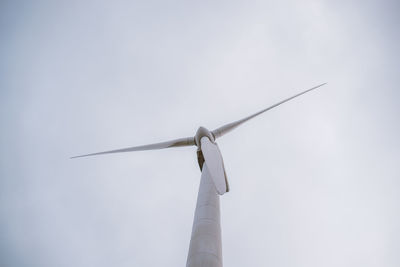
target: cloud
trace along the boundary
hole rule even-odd
[[[394,1],[342,2],[309,1],[303,2],[204,2],[200,3],[147,1],[143,2],[107,1],[37,2],[2,2],[0,85],[0,118],[2,126],[0,164],[0,260],[1,266],[182,266],[186,259],[200,174],[198,170],[194,148],[187,148],[116,155],[70,161],[68,157],[78,154],[166,140],[194,134],[199,125],[213,128],[245,116],[320,82],[329,82],[326,87],[269,112],[219,140],[232,190],[221,199],[224,261],[226,266],[339,266],[398,266],[399,237],[398,233],[399,174],[398,77],[397,46],[397,5]]]

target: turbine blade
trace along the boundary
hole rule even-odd
[[[269,107],[249,116],[242,119],[222,126],[212,131],[213,134],[215,138],[216,138],[220,137],[236,128],[247,121],[265,112],[282,104],[301,95],[318,88],[326,84],[327,83],[323,83],[323,84],[318,85],[295,95],[277,103]]]
[[[204,137],[200,139],[201,145],[201,150],[203,154],[207,168],[203,168],[203,170],[208,170],[215,186],[217,192],[221,195],[229,191],[224,165],[221,153],[216,143],[212,143],[208,137]]]
[[[76,156],[70,158],[75,158],[98,155],[115,153],[128,152],[137,151],[152,150],[168,148],[173,147],[190,146],[195,145],[193,137],[189,137],[185,138],[182,138],[164,142],[139,146],[124,148],[115,150],[100,152]]]

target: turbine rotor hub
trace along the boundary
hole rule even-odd
[[[199,150],[201,149],[201,141],[200,143],[201,138],[206,136],[207,137],[211,140],[210,141],[214,143],[215,141],[215,139],[213,135],[209,130],[204,127],[199,127],[194,138],[195,139],[195,143]]]

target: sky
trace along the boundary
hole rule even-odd
[[[194,135],[200,125],[211,130],[260,110],[300,91],[327,81],[325,86],[257,117],[217,141],[223,155],[231,191],[220,198],[224,266],[242,266],[326,266],[396,267],[400,265],[400,148],[400,96],[399,29],[399,3],[395,1],[196,1],[73,1],[5,1],[0,2],[0,267],[93,266],[185,266],[200,175],[194,147],[120,154],[70,160],[74,155],[145,144]]]

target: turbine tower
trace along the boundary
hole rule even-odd
[[[191,146],[197,146],[197,156],[199,165],[201,172],[201,178],[197,200],[186,266],[189,267],[223,267],[222,252],[221,227],[220,222],[220,205],[219,196],[229,191],[229,186],[221,153],[215,140],[220,137],[236,128],[247,121],[267,111],[301,95],[325,85],[325,83],[319,85],[299,93],[275,104],[256,113],[242,119],[222,126],[212,131],[202,127],[198,129],[194,137],[181,138],[165,142],[101,152],[71,157],[74,158],[106,154],[159,149],[174,147]]]

